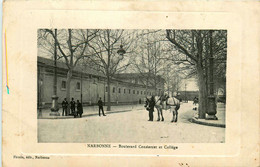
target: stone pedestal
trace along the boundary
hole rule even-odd
[[[58,103],[58,96],[54,95],[52,97],[52,104],[50,116],[60,116],[60,113],[57,111],[59,110]]]
[[[216,110],[215,96],[213,95],[214,96],[209,96],[208,99],[209,101],[208,102],[209,106],[208,104],[208,109],[207,113],[208,115],[206,116],[206,120],[218,120],[218,118],[216,116],[217,111]]]
[[[208,120],[218,120],[218,118],[214,115],[207,115],[205,119]]]

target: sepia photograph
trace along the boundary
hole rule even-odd
[[[259,65],[259,29],[259,3],[251,1],[122,1],[15,1],[6,0],[3,5],[3,36],[2,135],[2,165],[6,167],[21,166],[53,167],[114,166],[154,167],[159,166],[167,167],[234,166],[259,166],[259,96],[260,84]]]
[[[227,57],[227,29],[186,29],[182,30],[176,29],[37,29],[37,143],[225,143],[226,115],[226,79]]]

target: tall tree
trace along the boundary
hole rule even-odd
[[[40,29],[41,33],[37,33],[45,35],[40,38],[37,38],[40,40],[39,43],[43,43],[44,48],[48,50],[49,49],[54,47],[51,45],[49,46],[47,45],[52,43],[47,41],[49,40],[48,33],[53,39],[54,42],[56,39],[56,42],[58,50],[58,54],[60,58],[63,58],[63,60],[67,66],[68,69],[66,83],[66,98],[70,100],[70,85],[73,72],[78,63],[83,57],[87,57],[91,54],[87,54],[87,50],[89,42],[95,38],[98,31],[99,30],[88,30],[62,29],[58,30],[57,36],[56,34],[55,36],[54,29]]]
[[[208,61],[209,57],[208,54],[209,54],[208,50],[210,49],[209,40],[209,30],[166,30],[166,37],[172,45],[172,50],[174,50],[178,58],[173,58],[173,61],[178,61],[184,64],[186,67],[191,68],[190,72],[196,75],[198,79],[199,93],[199,118],[204,119],[207,111],[208,101],[208,89],[207,91],[208,84],[207,79],[208,81],[208,71],[209,65]],[[213,41],[215,41],[212,46],[213,54],[216,59],[222,56],[225,56],[226,44],[226,31],[215,31],[215,34],[213,36]]]
[[[164,47],[164,43],[166,43],[161,40],[161,32],[163,31],[157,30],[144,30],[139,32],[138,36],[136,39],[137,43],[135,51],[133,54],[136,58],[134,62],[133,67],[134,71],[138,72],[141,76],[140,82],[144,85],[146,85],[146,93],[149,86],[153,88],[156,93],[157,91],[157,85],[159,84],[160,80],[158,76],[159,74],[163,74],[164,69],[168,68],[167,67],[167,62],[164,61],[163,58],[165,56]]]
[[[97,38],[90,43],[89,45],[91,49],[90,51],[93,56],[89,57],[89,58],[93,64],[94,63],[99,70],[106,76],[108,91],[107,104],[107,110],[110,111],[111,109],[111,81],[116,73],[120,73],[120,72],[125,70],[130,64],[130,60],[127,55],[130,51],[131,44],[133,43],[132,37],[133,37],[134,32],[132,32],[121,30],[116,30],[106,29],[104,30],[100,30],[97,34]],[[120,54],[119,55],[118,50],[123,49],[127,52],[124,54]]]

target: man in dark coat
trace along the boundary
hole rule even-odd
[[[67,116],[67,112],[68,102],[67,103],[66,99],[65,97],[62,103],[63,113],[62,111],[62,115],[63,117],[65,112],[65,116]]]
[[[73,97],[70,103],[71,110],[71,114],[75,115],[74,114],[75,112],[75,108],[76,104],[74,100],[74,99]]]
[[[77,100],[77,112],[78,113],[74,112],[74,117],[75,119],[78,114],[81,118],[82,117],[83,111],[83,107],[79,100]]]
[[[145,108],[146,106],[146,109],[149,113],[149,120],[147,121],[153,121],[153,115],[155,104],[155,98],[153,95],[150,99],[148,98],[147,97]]]
[[[99,100],[98,99],[99,112],[99,116],[101,116],[100,113],[101,110],[103,115],[103,116],[107,116],[104,114],[103,105],[103,103],[101,99],[101,96]]]

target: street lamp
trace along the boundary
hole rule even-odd
[[[42,117],[42,111],[43,105],[41,99],[41,91],[43,82],[42,79],[40,79],[38,85],[39,83],[38,90],[38,110],[39,108],[38,118]],[[38,76],[39,78],[39,75]]]
[[[117,52],[120,56],[123,56],[126,52],[123,48],[122,44],[121,43],[120,48]],[[118,105],[118,91],[117,89],[116,94],[117,98],[116,96],[117,103]],[[117,83],[117,88],[118,86],[118,81]]]
[[[105,79],[104,82],[104,107],[105,105],[105,95],[106,91],[105,86]]]
[[[54,95],[52,97],[52,104],[50,116],[60,116],[60,113],[57,111],[59,110],[58,103],[57,88],[57,63],[56,65],[57,61],[57,29],[55,29],[55,33],[54,36],[55,34],[54,51],[54,86],[53,84]]]
[[[185,82],[185,102],[188,102],[187,97],[187,93],[186,88],[187,86]]]
[[[214,69],[213,64],[214,66],[213,58],[214,60],[213,55],[212,47],[213,42],[212,39],[212,35],[213,31],[211,29],[209,33],[210,37],[210,52],[209,65],[210,69],[209,72],[209,76],[210,90],[209,88],[210,92],[208,98],[208,103],[209,105],[207,113],[208,114],[206,119],[211,120],[218,120],[218,118],[216,116],[217,111],[216,110],[216,105],[214,93],[214,88],[213,71]]]
[[[123,48],[122,44],[121,43],[120,48],[117,52],[119,55],[123,56],[126,52]]]

